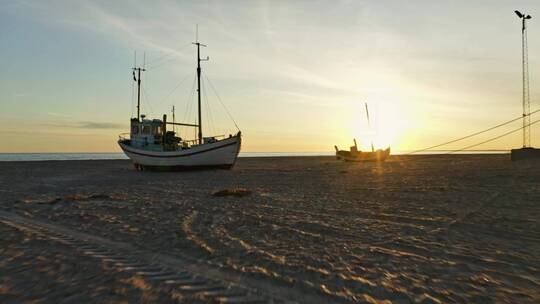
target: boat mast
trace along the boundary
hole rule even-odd
[[[141,71],[146,71],[144,70],[146,69],[138,67],[140,68],[133,68],[133,75],[134,81],[137,81],[138,88],[137,103],[137,119],[139,122],[140,118],[140,96],[141,78]],[[136,77],[135,71],[137,71],[137,75]]]
[[[197,81],[198,89],[197,87],[198,97],[198,140],[199,144],[203,144],[202,130],[202,126],[201,103],[201,83],[200,79],[201,73],[201,67],[200,62],[203,61],[209,61],[209,56],[205,59],[201,59],[200,56],[200,46],[207,47],[207,45],[199,43],[198,40],[198,25],[196,28],[196,40],[193,44],[197,46]]]
[[[370,121],[368,107],[367,103],[365,103],[366,112],[368,124],[368,126],[371,130]],[[375,151],[372,138],[371,139],[371,144],[372,152],[374,152]]]

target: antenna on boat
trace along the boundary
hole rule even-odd
[[[172,108],[172,112],[173,124],[173,131],[176,132],[175,117],[175,107],[173,104]]]
[[[370,120],[368,106],[366,101],[365,105],[367,118],[368,123],[368,127],[371,128],[370,124]],[[373,143],[373,141],[371,138],[371,144],[372,152],[374,152],[375,151]]]
[[[200,79],[201,73],[201,69],[200,62],[203,61],[209,61],[209,56],[205,59],[201,59],[200,56],[200,46],[207,47],[207,45],[203,44],[198,41],[198,25],[196,25],[196,42],[191,43],[197,46],[197,81],[198,103],[198,138],[199,144],[203,144],[202,130],[202,126],[201,103],[201,83]]]
[[[130,118],[133,119],[134,113],[134,84],[135,83],[131,82],[132,83],[131,90],[131,114]],[[135,49],[134,54],[134,60],[132,68],[135,68],[136,66],[137,51]]]

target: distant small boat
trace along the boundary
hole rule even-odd
[[[334,146],[336,153],[336,158],[339,160],[355,162],[381,162],[385,161],[390,154],[390,146],[384,150],[380,149],[375,150],[372,142],[371,144],[372,152],[367,152],[359,151],[357,146],[356,139],[352,139],[354,140],[354,146],[351,146],[349,151],[343,150],[339,150],[337,146]],[[365,105],[368,125],[370,125],[369,113],[367,103]]]
[[[373,150],[370,152],[366,152],[358,151],[356,140],[354,140],[354,146],[350,146],[350,151],[343,150],[339,150],[337,146],[335,146],[337,160],[360,162],[380,162],[384,161],[390,154],[390,146],[384,150],[381,149]]]
[[[241,134],[239,130],[235,135],[223,136],[215,136],[203,137],[201,107],[201,71],[200,62],[208,59],[200,59],[200,46],[206,46],[196,41],[197,50],[198,120],[197,124],[189,123],[175,123],[173,113],[173,122],[167,122],[167,116],[163,114],[163,119],[146,119],[144,115],[140,114],[140,100],[141,72],[144,68],[133,68],[133,78],[138,83],[137,117],[130,120],[131,126],[131,133],[119,135],[118,144],[124,152],[133,162],[136,169],[141,170],[179,170],[201,168],[221,168],[230,169],[236,162],[241,146]],[[167,125],[173,125],[198,128],[198,139],[186,140],[177,136],[176,132],[167,129]]]

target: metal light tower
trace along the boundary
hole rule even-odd
[[[526,20],[531,19],[531,15],[526,15],[516,10],[515,12],[518,17],[522,20],[522,71],[523,91],[522,95],[523,109],[523,148],[530,147],[530,109],[529,86],[528,61],[527,39],[526,24]]]

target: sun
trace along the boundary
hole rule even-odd
[[[370,102],[368,106],[370,121],[368,122],[364,103],[360,103],[354,108],[358,109],[349,117],[351,134],[357,141],[359,148],[364,151],[371,151],[371,144],[376,149],[385,149],[388,147],[398,148],[396,146],[403,138],[409,126],[408,122],[400,108],[396,103],[388,102]]]

